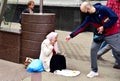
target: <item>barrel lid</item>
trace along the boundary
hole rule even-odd
[[[55,15],[55,13],[23,13],[21,14],[32,15]]]

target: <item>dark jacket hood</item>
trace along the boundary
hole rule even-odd
[[[99,10],[102,8],[100,8],[102,4],[101,3],[97,3],[93,5],[96,9],[96,13],[99,13]]]

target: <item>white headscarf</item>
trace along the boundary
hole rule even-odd
[[[52,32],[50,33],[45,37],[51,41],[53,39],[59,34],[55,32]],[[59,51],[57,41],[54,45],[54,49],[56,52],[57,54]]]
[[[53,39],[58,35],[56,32],[52,32],[50,33],[45,37],[51,41]]]

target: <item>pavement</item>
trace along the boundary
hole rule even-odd
[[[90,65],[90,50],[92,39],[92,33],[90,32],[84,32],[80,34],[74,38],[69,41],[70,42],[65,42],[65,37],[71,33],[72,32],[57,30],[55,31],[58,32],[59,36],[58,38],[58,42],[59,48],[62,53],[63,51],[66,58],[67,68],[68,69],[73,70],[77,70],[81,72],[81,74],[77,76],[73,77],[68,77],[55,74],[47,72],[37,73],[29,73],[25,70],[23,65],[7,61],[0,59],[0,81],[120,81],[120,70],[112,68],[114,64],[114,59],[112,55],[111,51],[108,52],[102,57],[106,60],[102,61],[98,60],[99,74],[99,76],[97,77],[91,78],[87,78],[86,76],[90,71],[91,70]]]

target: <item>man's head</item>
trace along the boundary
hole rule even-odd
[[[35,5],[34,0],[33,2],[32,0],[28,2],[28,8],[32,9],[33,11],[34,7],[34,3]]]
[[[82,3],[80,7],[81,12],[86,13],[90,13],[91,14],[95,12],[95,8],[89,3],[91,2],[86,2],[86,1]]]

